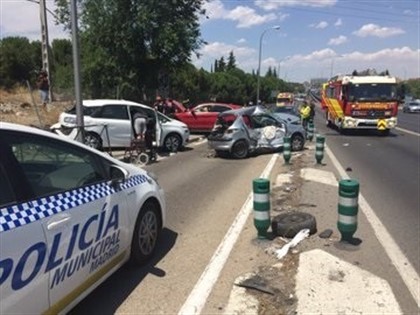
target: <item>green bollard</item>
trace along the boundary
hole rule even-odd
[[[316,160],[318,164],[321,164],[322,160],[324,156],[324,149],[325,137],[320,135],[317,135],[316,138],[316,150],[315,154]]]
[[[307,138],[310,142],[311,141],[313,140],[314,132],[314,123],[311,121],[308,122],[307,134]]]
[[[347,180],[341,180],[339,183],[339,191],[338,214],[338,218],[337,227],[341,234],[341,240],[351,242],[353,239],[353,235],[357,229],[358,200],[359,190],[359,182],[356,180],[349,179]]]
[[[285,164],[289,164],[289,162],[291,158],[291,138],[286,136],[283,139],[284,142],[283,147],[283,156],[285,163]]]
[[[254,226],[256,227],[258,234],[258,238],[263,239],[267,238],[267,231],[271,224],[270,211],[270,198],[269,194],[270,190],[270,181],[263,178],[253,179],[253,204],[254,212],[253,210],[254,218]]]

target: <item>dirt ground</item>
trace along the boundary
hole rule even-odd
[[[48,129],[52,125],[57,122],[58,122],[59,114],[67,109],[71,108],[73,103],[72,101],[62,100],[57,96],[45,107],[43,107],[40,101],[40,97],[37,91],[29,92],[28,89],[22,88],[17,88],[11,91],[0,90],[0,122],[7,122],[16,123],[24,125],[33,126],[44,129]]]

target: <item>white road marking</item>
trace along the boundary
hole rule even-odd
[[[359,193],[359,205],[373,229],[378,240],[380,242],[388,256],[390,258],[414,299],[418,307],[420,307],[420,287],[419,276],[412,265],[403,253],[393,238],[382,223],[361,193]],[[324,149],[342,178],[343,179],[349,179],[349,177],[328,146]]]
[[[401,131],[415,136],[420,137],[420,134],[409,130],[398,127],[395,127],[395,129]]]
[[[219,277],[220,274],[248,218],[253,209],[253,193],[251,192],[248,196],[245,202],[228,231],[219,245],[198,281],[191,292],[178,314],[181,315],[185,315],[200,314],[205,305],[206,301]],[[268,178],[279,155],[274,153],[273,155],[260,177],[263,178]]]
[[[296,280],[297,314],[403,314],[388,282],[373,274],[336,257],[320,249],[314,249],[314,250],[303,252],[299,255],[299,270],[296,276]]]
[[[305,180],[314,181],[329,185],[338,187],[338,182],[333,173],[332,172],[315,169],[309,168],[303,168],[302,170],[301,168],[300,176]]]

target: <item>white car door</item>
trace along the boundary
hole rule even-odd
[[[121,104],[108,104],[103,106],[100,110],[96,112],[93,118],[98,124],[102,124],[106,126],[106,129],[102,130],[101,133],[103,144],[106,148],[108,145],[108,138],[111,147],[129,147],[132,135],[132,130],[131,121],[128,113],[128,109],[127,105]]]
[[[49,275],[48,284],[50,303],[49,312],[57,313],[64,309],[75,299],[81,296],[108,272],[122,263],[126,256],[131,240],[129,235],[126,191],[117,189],[111,186],[108,180],[107,170],[110,166],[110,162],[85,149],[59,141],[35,136],[31,138],[22,140],[19,149],[22,153],[20,163],[24,166],[26,177],[31,178],[30,184],[38,199],[33,203],[36,207],[47,210],[47,215],[41,220],[46,238],[47,255],[42,266],[42,272]],[[37,169],[37,175],[31,174],[33,169]]]
[[[2,136],[0,132],[0,301],[0,314],[38,314],[48,309],[49,305],[48,294],[48,275],[45,271],[45,264],[47,253],[47,245],[41,222],[36,215],[37,210],[33,205],[31,200],[27,200],[28,194],[26,183],[22,177],[23,173],[13,154],[13,148],[6,146],[1,140]]]

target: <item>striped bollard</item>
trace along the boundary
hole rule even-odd
[[[316,160],[318,164],[321,164],[322,160],[324,156],[324,149],[325,137],[318,134],[316,137],[316,150],[315,154]]]
[[[353,235],[357,229],[358,200],[359,188],[359,182],[356,180],[348,179],[346,180],[341,180],[339,183],[339,191],[338,214],[338,218],[337,227],[341,234],[341,240],[351,242],[353,239]]]
[[[314,123],[311,121],[310,120],[308,124],[307,134],[307,138],[310,142],[311,141],[313,140],[314,132]]]
[[[258,234],[258,238],[262,239],[267,237],[267,231],[271,224],[270,213],[270,198],[269,194],[270,190],[270,184],[269,180],[262,178],[258,178],[253,180],[253,204],[254,212],[253,210],[254,218],[254,226],[256,227]]]
[[[284,143],[283,144],[283,156],[285,163],[285,164],[289,164],[289,163],[291,156],[291,138],[286,136],[283,139]]]

